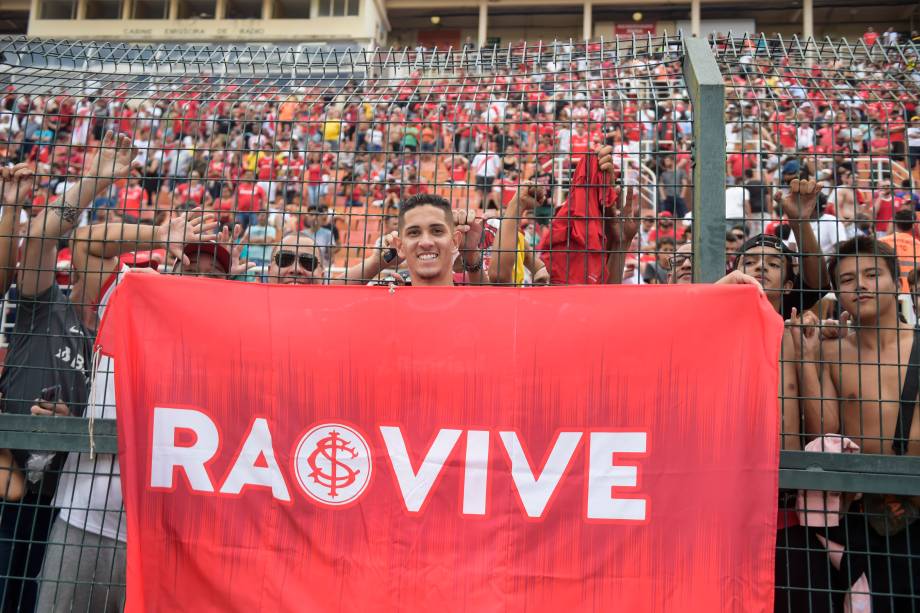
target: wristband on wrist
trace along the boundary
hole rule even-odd
[[[483,264],[483,258],[481,252],[478,262],[472,265],[468,264],[464,258],[463,261],[463,267],[466,272],[478,272],[482,270]]]

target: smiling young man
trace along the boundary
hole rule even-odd
[[[399,232],[395,245],[399,258],[404,259],[408,268],[413,286],[452,286],[455,258],[467,274],[470,285],[489,284],[489,278],[483,267],[483,258],[479,247],[484,223],[471,211],[453,211],[445,198],[431,194],[419,194],[404,200],[399,209]]]

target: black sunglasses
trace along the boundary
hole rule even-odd
[[[292,266],[295,262],[295,260],[299,260],[300,266],[312,272],[319,266],[319,260],[311,254],[303,253],[299,255],[288,251],[280,251],[274,255],[274,261],[279,268],[286,268]]]

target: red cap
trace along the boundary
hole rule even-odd
[[[215,242],[206,242],[190,243],[186,245],[183,251],[190,259],[204,253],[212,255],[218,263],[223,269],[226,274],[229,274],[231,269],[231,256],[226,247]]]
[[[659,213],[659,217],[663,217],[672,218],[673,214],[669,211],[666,210]]]

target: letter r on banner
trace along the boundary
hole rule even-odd
[[[590,436],[587,505],[587,519],[634,521],[644,521],[646,517],[646,497],[614,498],[612,489],[616,487],[633,488],[638,485],[638,467],[615,465],[613,455],[621,453],[630,453],[645,454],[647,447],[647,436],[645,432],[592,432]]]
[[[214,492],[214,487],[205,465],[215,454],[219,446],[219,433],[213,421],[205,414],[199,410],[155,407],[153,418],[151,457],[151,470],[150,487],[173,489],[175,468],[183,469],[193,491]],[[195,433],[195,443],[189,446],[177,446],[175,438],[177,430],[189,430]]]

